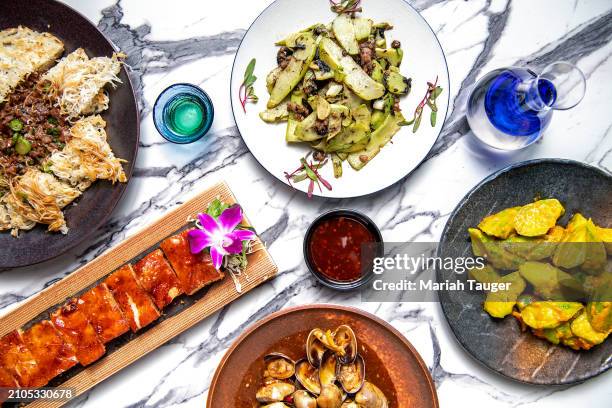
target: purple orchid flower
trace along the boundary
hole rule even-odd
[[[256,236],[254,232],[247,230],[236,229],[243,217],[241,207],[236,205],[224,210],[218,218],[218,220],[208,214],[202,213],[198,214],[198,218],[202,229],[196,229],[189,231],[188,236],[191,253],[195,254],[199,253],[206,248],[210,248],[210,253],[213,264],[216,269],[220,269],[222,265],[224,256],[231,254],[237,254],[242,252],[243,245],[243,241],[253,240]]]

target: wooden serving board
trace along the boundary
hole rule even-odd
[[[224,279],[190,296],[182,295],[164,309],[162,317],[143,330],[135,334],[127,334],[107,344],[107,354],[89,367],[75,367],[52,381],[49,385],[74,388],[76,395],[80,395],[153,350],[157,348],[275,275],[278,269],[265,248],[250,255],[247,269],[240,278],[242,292],[238,293],[230,276],[226,273]],[[82,267],[65,278],[31,297],[15,310],[0,318],[0,337],[13,330],[43,318],[47,318],[47,314],[70,298],[83,292],[96,284],[109,274],[126,263],[136,261],[156,248],[166,238],[192,225],[188,220],[195,218],[196,214],[204,211],[209,203],[217,197],[226,203],[237,203],[235,198],[226,183],[222,182],[203,192]],[[41,401],[30,403],[28,407],[59,407],[68,401]]]

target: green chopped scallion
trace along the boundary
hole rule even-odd
[[[15,145],[15,150],[18,154],[22,155],[26,155],[30,152],[32,147],[30,141],[21,136],[19,136]]]
[[[60,134],[61,133],[59,128],[49,128],[51,129],[47,129],[46,133],[53,136],[59,136]]]
[[[15,118],[16,119],[12,119],[8,124],[9,128],[15,132],[18,132],[22,130],[23,128],[23,124],[20,120]]]

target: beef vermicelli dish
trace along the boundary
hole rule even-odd
[[[106,85],[116,86],[123,56],[115,53],[110,57],[89,57],[81,47],[60,59],[64,51],[63,41],[48,33],[40,33],[21,26],[0,31],[0,231],[10,231],[13,236],[18,236],[20,230],[30,230],[38,223],[47,225],[49,231],[69,232],[62,209],[77,199],[96,180],[107,180],[113,183],[127,181],[122,165],[123,160],[116,158],[107,141],[105,122],[98,114],[109,108],[109,98],[105,89]]]

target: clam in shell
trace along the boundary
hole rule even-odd
[[[334,384],[330,384],[322,386],[321,393],[316,400],[318,408],[340,408],[344,399],[345,399],[345,395],[339,387]]]
[[[319,369],[319,377],[321,386],[323,386],[335,383],[337,379],[336,375],[337,367],[337,358],[335,354],[329,351],[324,354],[323,360]]]
[[[263,386],[259,388],[256,394],[256,398],[259,402],[266,403],[279,402],[283,401],[286,397],[292,394],[295,390],[295,385],[290,383],[281,381],[277,381]]]
[[[310,364],[308,360],[304,359],[296,362],[296,371],[295,375],[297,380],[299,384],[303,387],[309,392],[316,395],[320,394],[321,390],[321,386],[319,378],[319,370],[315,367]]]
[[[311,365],[318,368],[320,365],[324,354],[327,349],[324,343],[319,339],[325,337],[324,333],[321,329],[315,328],[309,334],[307,338],[306,345],[306,354],[307,358]]]
[[[364,408],[388,408],[388,401],[386,397],[382,391],[372,383],[365,381],[361,389],[355,396],[355,401],[359,407]]]
[[[281,353],[270,353],[264,357],[265,365],[264,377],[269,377],[282,380],[290,378],[295,374],[295,363],[292,359],[285,355]]]
[[[317,408],[316,398],[309,393],[308,391],[304,390],[297,390],[292,395],[293,399],[293,403],[295,408]]]
[[[358,355],[353,363],[343,364],[338,364],[336,374],[338,380],[344,391],[350,394],[355,394],[361,389],[365,381],[365,363],[362,357]]]
[[[341,325],[332,333],[335,345],[344,351],[338,353],[338,358],[341,363],[346,364],[353,363],[357,356],[358,348],[356,335],[349,325]]]

